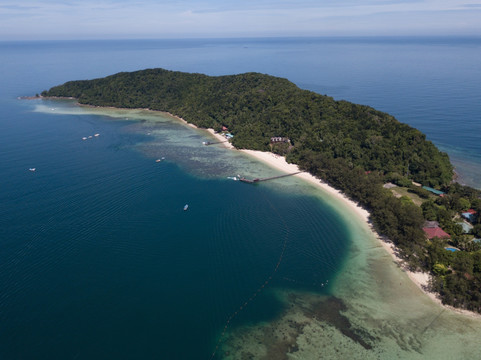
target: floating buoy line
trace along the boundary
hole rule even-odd
[[[285,237],[282,245],[282,249],[277,262],[270,276],[268,276],[265,280],[247,300],[239,306],[239,308],[230,315],[227,319],[217,342],[214,350],[209,360],[213,360],[219,349],[230,325],[233,320],[264,290],[276,274],[283,260],[289,240],[290,230],[286,222],[279,211],[265,195],[264,196],[265,202],[269,204],[269,205],[277,215],[281,221],[285,229]],[[321,282],[308,283],[287,277],[282,277],[282,280],[306,286],[313,286],[319,288],[329,287],[329,280],[327,279]],[[335,271],[336,269],[331,263],[327,262],[318,255],[309,252],[301,251],[302,255],[312,258],[328,266],[331,270]]]
[[[289,238],[289,228],[286,222],[277,209],[269,200],[266,196],[264,196],[265,200],[278,216],[283,224],[286,231],[280,255],[272,273],[266,279],[246,301],[240,305],[238,309],[231,314],[226,321],[225,325],[219,338],[217,342],[214,350],[210,358],[212,360],[215,356],[220,347],[228,328],[233,320],[253,301],[254,301],[258,294],[262,292],[272,279],[277,272],[279,267],[282,262]]]

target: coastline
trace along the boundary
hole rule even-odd
[[[422,272],[414,272],[408,269],[403,260],[398,254],[395,246],[390,240],[377,233],[369,220],[370,214],[366,209],[362,208],[359,204],[348,198],[345,194],[305,171],[301,171],[296,164],[291,164],[287,163],[284,157],[273,153],[253,150],[242,149],[238,150],[229,142],[225,142],[221,144],[227,148],[239,151],[248,155],[274,168],[287,173],[301,172],[293,176],[299,177],[339,200],[359,219],[368,226],[379,244],[391,256],[393,260],[399,267],[420,290],[435,303],[445,309],[477,319],[481,319],[481,315],[470,311],[453,307],[448,305],[444,305],[435,292],[428,291],[428,288],[431,277],[428,273]],[[210,134],[220,141],[225,140],[223,136],[211,129],[206,129]],[[188,124],[185,120],[172,115],[174,117]]]
[[[180,117],[166,111],[154,110],[147,108],[123,108],[88,105],[77,103],[81,107],[100,108],[118,110],[135,110],[146,111],[167,116],[181,122],[187,127],[203,131],[208,133],[219,141],[219,145],[229,149],[241,152],[271,167],[286,173],[300,172],[296,176],[306,181],[339,200],[360,220],[367,226],[377,240],[377,242],[392,258],[399,268],[403,271],[422,293],[444,309],[476,319],[481,319],[481,314],[476,313],[466,310],[442,304],[436,293],[429,291],[428,288],[431,276],[427,273],[410,271],[398,254],[395,246],[390,240],[378,234],[373,227],[369,219],[370,213],[354,201],[348,198],[345,194],[305,171],[301,171],[296,164],[291,164],[287,163],[284,157],[270,152],[264,152],[255,150],[237,149],[222,135],[218,133],[213,129],[208,129],[200,128]],[[61,97],[30,97],[33,99],[58,99],[75,100],[74,98]]]

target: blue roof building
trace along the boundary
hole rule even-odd
[[[469,212],[464,212],[460,215],[466,219],[471,222],[475,221],[474,220],[474,214],[473,214]]]
[[[435,194],[440,196],[446,194],[443,191],[437,190],[433,188],[427,186],[423,186],[422,188],[431,192]]]

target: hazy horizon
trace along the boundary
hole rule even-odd
[[[187,0],[174,2],[146,0],[137,1],[113,0],[84,1],[84,2],[49,0],[41,2],[32,1],[4,0],[0,7],[0,40],[41,40],[146,39],[273,37],[364,36],[481,36],[481,3],[472,3],[461,0],[442,1],[426,0],[359,0],[325,1],[321,3],[314,0],[248,0],[241,2],[210,0],[198,1]]]

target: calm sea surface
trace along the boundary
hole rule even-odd
[[[31,95],[69,80],[101,77],[118,72],[156,67],[215,75],[254,71],[285,77],[305,88],[340,99],[371,105],[425,132],[428,138],[450,155],[463,181],[481,189],[481,39],[416,39],[278,39],[32,42],[0,42],[0,180],[0,358],[11,359],[173,358],[178,359],[210,358],[228,319],[237,312],[228,326],[233,327],[274,319],[284,306],[271,289],[294,288],[329,295],[329,283],[342,267],[350,241],[348,232],[335,210],[299,186],[285,186],[281,181],[252,187],[226,178],[242,172],[262,175],[270,171],[247,158],[213,147],[200,146],[206,135],[169,119],[143,112],[99,111],[79,108],[67,101],[18,100],[18,96]],[[190,210],[182,211],[187,202]]]

